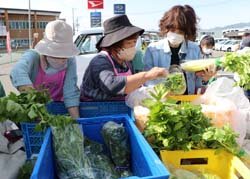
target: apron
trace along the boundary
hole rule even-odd
[[[38,72],[34,85],[35,89],[48,89],[49,91],[50,96],[53,100],[54,101],[63,101],[63,90],[64,82],[66,71],[66,69],[60,71],[54,74],[46,74],[43,70],[39,64],[39,68]]]
[[[101,51],[100,53],[102,53],[106,55],[107,58],[108,56],[108,59],[112,65],[113,67],[113,69],[115,76],[127,76],[132,75],[132,72],[130,67],[127,62],[125,62],[127,66],[130,69],[126,72],[123,72],[119,73],[115,67],[114,63],[110,55],[105,51]],[[125,96],[115,96],[117,97],[113,97],[108,101],[123,101],[125,100]],[[84,96],[81,98],[85,101],[93,101],[93,99],[85,96]]]

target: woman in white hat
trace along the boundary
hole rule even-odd
[[[71,26],[63,21],[59,20],[55,20],[48,23],[45,30],[45,37],[35,46],[35,50],[29,50],[25,52],[14,67],[11,72],[11,79],[14,86],[20,91],[24,91],[33,88],[37,89],[41,88],[45,88],[49,90],[51,98],[55,101],[64,101],[66,107],[73,118],[79,117],[79,90],[77,86],[76,63],[74,56],[79,53],[77,49],[73,43],[73,34]]]
[[[96,45],[97,49],[101,52],[93,58],[85,72],[82,83],[81,88],[81,100],[124,100],[125,95],[130,93],[144,84],[147,80],[151,80],[160,77],[166,76],[168,74],[164,68],[159,68],[157,67],[147,72],[141,72],[136,74],[132,74],[132,70],[131,61],[134,57],[136,52],[136,44],[137,38],[145,31],[138,27],[132,25],[126,15],[118,15],[108,19],[104,23],[104,36],[100,39]]]

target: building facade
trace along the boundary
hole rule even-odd
[[[29,21],[28,19],[29,13],[28,9],[19,9],[1,8],[0,11],[0,50],[2,49],[6,49],[6,36],[8,31],[10,34],[11,48],[29,48]],[[61,12],[57,11],[30,10],[31,24],[31,38],[32,46],[34,46],[39,40],[43,38],[43,34],[45,29],[45,27],[49,21],[52,21],[58,19]]]

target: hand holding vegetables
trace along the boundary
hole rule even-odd
[[[156,79],[158,77],[163,77],[167,76],[168,72],[165,68],[153,67],[155,68],[153,68],[150,70],[146,72],[145,73],[145,79],[150,80]]]
[[[203,74],[198,71],[202,71],[204,68],[208,68],[211,65],[219,66],[223,68],[226,71],[237,73],[240,80],[235,84],[237,85],[244,88],[246,90],[250,89],[250,52],[245,52],[247,53],[240,53],[242,54],[236,53],[227,53],[221,58],[214,59],[202,60],[189,61],[182,64],[181,65],[182,69],[186,71],[193,72],[199,72],[195,75],[201,75]]]
[[[216,65],[214,64],[209,65],[207,68],[206,68],[201,71],[196,72],[195,75],[202,78],[203,81],[207,82],[208,80],[216,75]]]

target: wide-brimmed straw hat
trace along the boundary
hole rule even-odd
[[[96,46],[99,50],[100,47],[109,47],[114,44],[120,41],[129,37],[134,34],[138,33],[140,36],[144,31],[144,29],[137,27],[131,24],[127,16],[125,15],[117,15],[104,21],[104,25],[103,23],[104,29],[104,36],[100,39],[96,45]]]
[[[54,57],[63,58],[67,58],[72,57],[80,53],[79,52],[79,51],[75,46],[73,42],[73,32],[71,26],[69,25],[65,22],[61,20],[56,20],[48,23],[45,29],[45,34],[43,39],[39,41],[35,48],[40,54]]]

